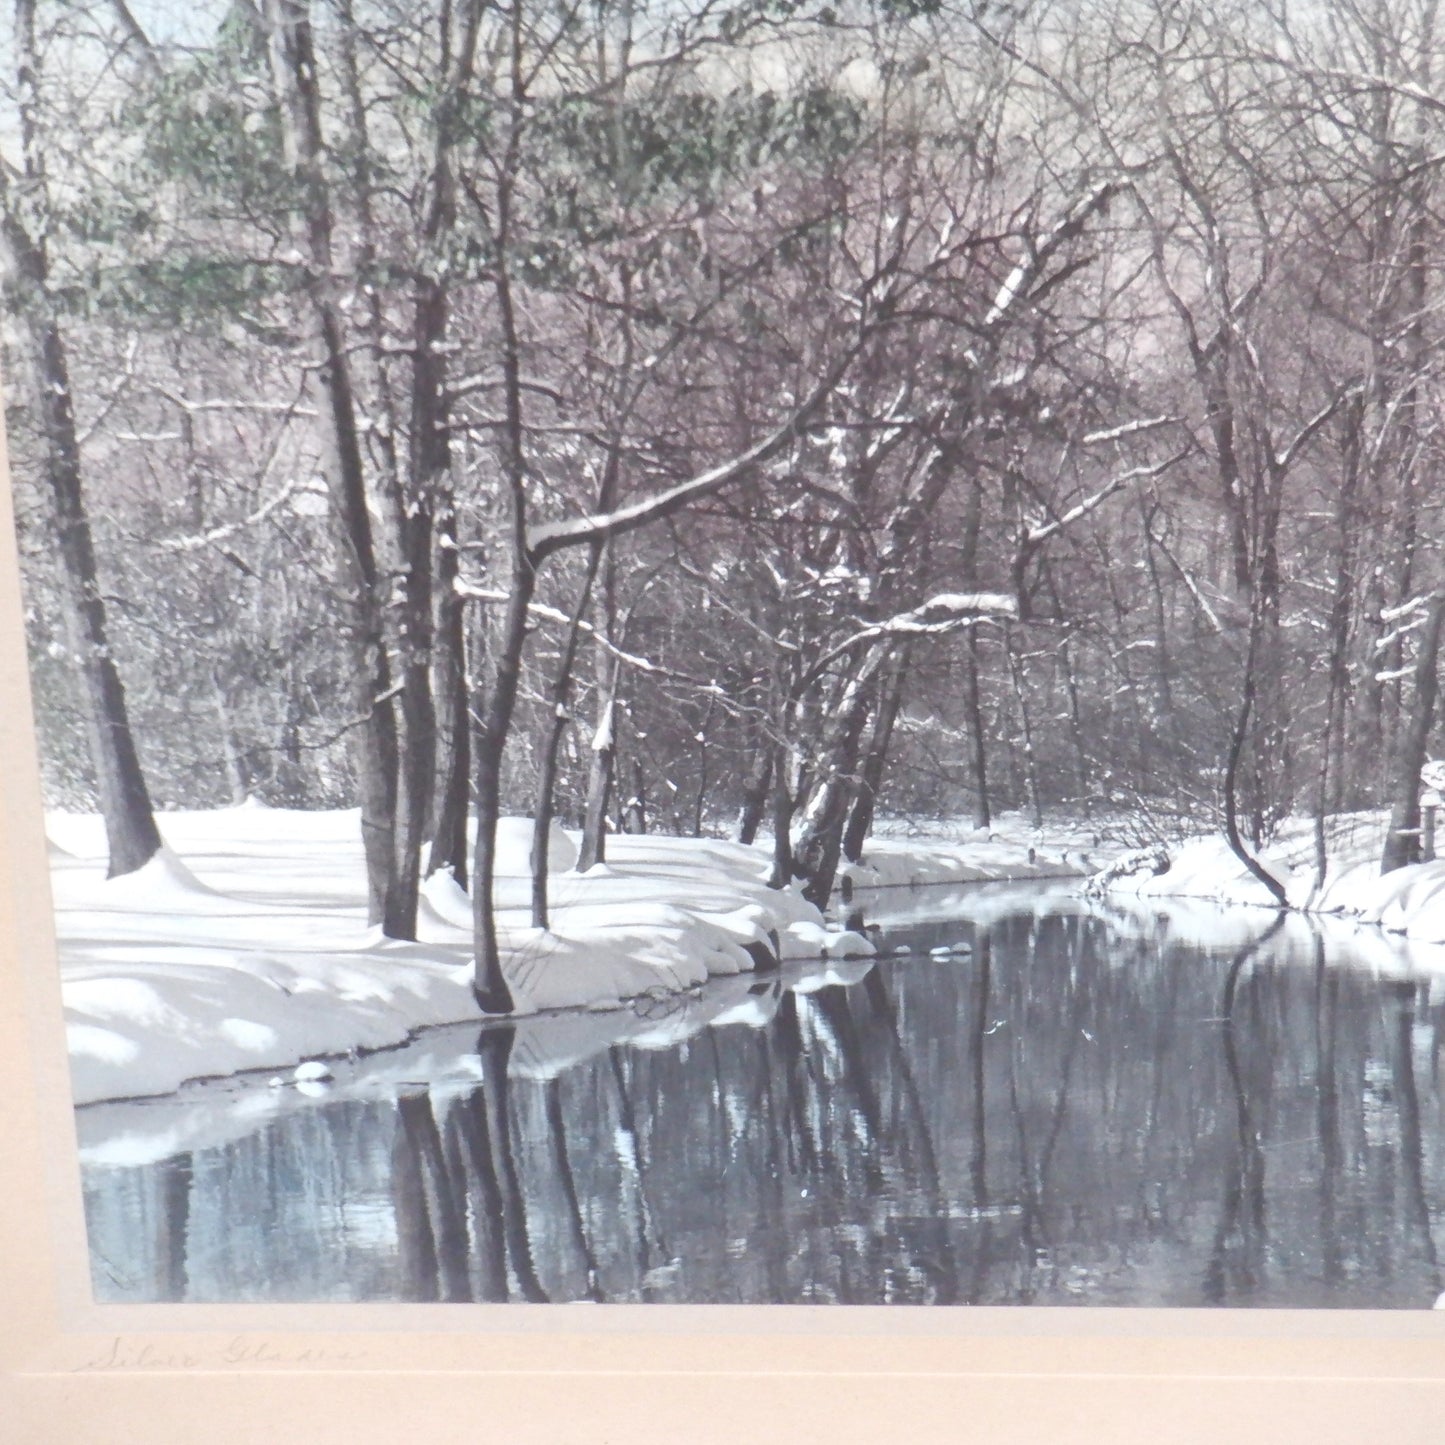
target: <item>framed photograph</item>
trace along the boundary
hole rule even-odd
[[[0,44],[0,240],[8,480],[0,513],[0,945],[5,1123],[3,1391],[6,1439],[366,1439],[653,1440],[1434,1440],[1445,1401],[1445,862],[1436,859],[1445,584],[1439,509],[1442,88],[1433,7],[1397,0],[1302,15],[1262,3],[991,6],[932,0],[200,0],[14,0]]]

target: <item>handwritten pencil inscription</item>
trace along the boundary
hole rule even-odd
[[[159,1372],[198,1371],[257,1366],[331,1366],[358,1362],[366,1357],[365,1349],[343,1349],[332,1346],[301,1346],[279,1344],[267,1338],[236,1336],[220,1346],[199,1345],[182,1347],[169,1343],[137,1342],[114,1336],[97,1354],[75,1367],[75,1373],[94,1373],[154,1371]]]

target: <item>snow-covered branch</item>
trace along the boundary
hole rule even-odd
[[[995,330],[1032,297],[1046,267],[1062,248],[1082,233],[1084,226],[1095,214],[1103,210],[1121,187],[1117,181],[1109,181],[1096,187],[1073,205],[1064,216],[1037,245],[1031,245],[1027,256],[1016,265],[998,290],[983,323],[985,331]]]
[[[1401,604],[1391,607],[1381,608],[1379,615],[1381,622],[1392,623],[1411,616],[1423,614],[1433,598],[1433,594],[1427,593],[1418,595]]]
[[[233,399],[229,398],[195,399],[157,387],[158,393],[182,410],[190,414],[239,412],[290,417],[313,418],[319,415],[314,408],[301,405],[298,401],[280,402],[257,399]]]
[[[668,669],[639,654],[632,653],[620,647],[608,638],[592,623],[585,619],[576,619],[561,610],[544,603],[534,601],[529,604],[529,613],[533,616],[566,626],[576,625],[582,632],[594,638],[601,648],[615,659],[637,670],[653,674],[667,675]]]
[[[782,424],[744,452],[661,493],[649,496],[607,513],[542,524],[528,533],[527,549],[534,566],[553,553],[572,546],[604,541],[673,515],[691,503],[724,488],[754,468],[774,458],[796,440],[807,422],[838,385],[857,353],[858,345],[851,346]]]
[[[452,403],[470,394],[480,391],[500,389],[505,383],[505,379],[495,372],[461,377],[447,388],[447,397]],[[533,392],[561,405],[566,401],[560,391],[546,383],[532,378],[519,378],[517,385],[524,391]]]
[[[594,639],[602,649],[616,660],[640,671],[659,676],[679,679],[708,691],[709,685],[699,683],[645,657],[620,648],[591,623],[585,619],[577,619],[557,608],[534,600],[528,604],[528,614],[535,618],[568,626],[574,625]],[[464,599],[494,604],[507,602],[508,594],[501,589],[480,587],[459,577],[453,583],[454,594]]]
[[[135,377],[139,342],[138,336],[132,336],[127,347],[124,365],[120,374],[109,389],[108,395],[96,415],[77,435],[77,444],[83,447],[97,434],[126,393]]]
[[[1017,618],[1019,611],[1017,599],[1006,593],[939,593],[916,608],[865,626],[824,653],[809,671],[815,677],[836,659],[861,644],[887,638],[945,634],[986,621],[1002,618]]]
[[[1154,417],[1138,419],[1110,428],[1087,433],[1081,439],[1085,445],[1095,445],[1123,439],[1175,423],[1179,418],[1166,414]]]
[[[1196,580],[1160,537],[1156,536],[1146,528],[1146,535],[1151,543],[1158,548],[1188,591],[1216,635],[1224,636],[1226,632],[1225,625]]]
[[[1347,398],[1359,392],[1360,388],[1357,383],[1343,389],[1303,425],[1287,445],[1273,456],[1274,467],[1282,472],[1289,467],[1300,450],[1336,413]]]
[[[1409,620],[1373,641],[1371,651],[1377,654],[1385,652],[1397,642],[1424,627],[1427,617],[1425,613],[1421,612],[1411,616]]]
[[[1162,463],[1137,467],[1123,473],[1061,515],[1046,521],[1040,520],[1027,527],[1021,541],[1026,549],[1032,550],[1096,509],[1104,502],[1140,479],[1156,477],[1184,458],[1187,452],[1181,450]]]
[[[1376,72],[1332,66],[1306,65],[1274,52],[1259,51],[1252,56],[1256,61],[1275,66],[1309,79],[1340,82],[1357,91],[1374,91],[1393,95],[1401,99],[1414,101],[1427,110],[1445,113],[1445,98],[1418,83]]]
[[[160,547],[173,552],[193,552],[226,540],[266,520],[295,495],[300,483],[294,478],[284,484],[274,495],[245,517],[210,529],[202,533],[161,540]]]

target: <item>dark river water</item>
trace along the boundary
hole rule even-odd
[[[269,1087],[266,1077],[189,1088],[163,1101],[78,1110],[95,1290],[100,1301],[545,1300],[771,1303],[1429,1307],[1443,1286],[1432,1227],[1445,1206],[1445,1137],[1438,1060],[1445,991],[1383,942],[1255,910],[1124,913],[1039,886],[880,894],[873,899],[883,957],[719,981],[698,997],[627,1011],[432,1031],[403,1050],[340,1066],[329,1087]],[[929,950],[954,943],[972,950],[936,958]]]

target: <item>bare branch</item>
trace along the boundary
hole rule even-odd
[[[159,79],[163,71],[155,47],[124,0],[109,0],[109,5],[123,34],[125,47],[138,59],[151,80]]]
[[[1038,522],[1026,529],[1021,540],[1025,549],[1031,551],[1063,530],[1095,510],[1104,502],[1140,479],[1157,477],[1188,455],[1187,450],[1181,450],[1163,462],[1153,466],[1140,466],[1123,473],[1061,515],[1046,522]]]
[[[555,552],[572,546],[605,541],[674,515],[693,502],[717,492],[778,455],[797,439],[805,426],[845,375],[862,343],[854,343],[784,422],[746,451],[662,493],[649,496],[608,513],[544,524],[528,532],[527,550],[534,567]]]

